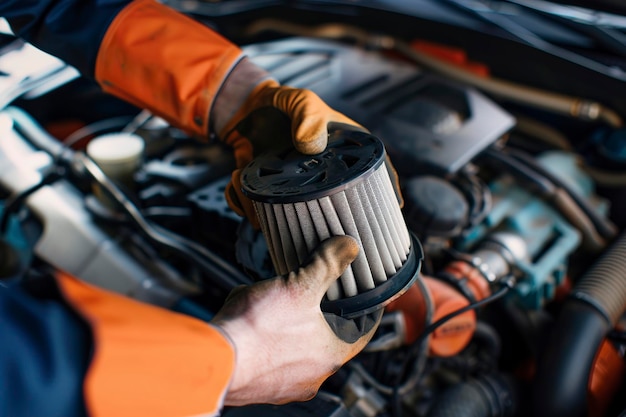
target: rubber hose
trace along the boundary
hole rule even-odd
[[[515,391],[511,383],[502,375],[494,374],[465,382],[452,386],[439,395],[428,413],[427,417],[507,417],[515,415],[517,404]]]
[[[626,233],[623,233],[619,238],[584,276],[575,287],[572,294],[573,298],[584,300],[594,304],[594,305],[608,320],[613,327],[616,324],[622,314],[626,309]]]
[[[613,328],[621,314],[626,308],[626,233],[624,233],[581,279],[564,305],[554,326],[549,342],[539,361],[533,392],[533,415],[539,417],[546,416],[557,417],[562,416],[573,417],[587,415],[587,387],[591,371],[598,349],[609,330]]]

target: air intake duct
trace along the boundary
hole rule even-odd
[[[357,258],[328,291],[321,309],[349,318],[363,315],[382,307],[403,293],[418,277],[423,255],[420,243],[407,229],[385,162],[386,156],[383,144],[377,137],[361,132],[339,130],[330,135],[327,150],[317,155],[302,155],[292,148],[262,155],[249,164],[242,172],[243,191],[253,201],[274,267],[279,274],[285,274],[298,268],[322,241],[334,235],[350,235],[358,241],[361,249]]]

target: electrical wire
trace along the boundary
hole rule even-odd
[[[421,334],[409,347],[404,360],[400,369],[407,370],[410,362],[414,362],[413,370],[409,373],[410,377],[403,382],[406,372],[398,375],[397,379],[393,385],[386,385],[380,382],[365,369],[362,364],[351,360],[347,365],[350,369],[358,374],[369,385],[381,393],[390,397],[391,401],[392,415],[399,417],[402,415],[401,406],[401,397],[412,390],[418,384],[423,372],[427,357],[426,352],[430,335],[438,328],[450,320],[468,311],[476,309],[504,297],[513,287],[513,277],[506,277],[501,280],[502,288],[497,291],[488,297],[450,313],[427,326]]]
[[[512,289],[512,285],[508,284],[505,279],[503,287],[488,297],[470,304],[464,307],[454,311],[442,317],[425,328],[423,332],[413,344],[412,346],[416,346],[423,339],[433,332],[442,325],[454,318],[468,311],[476,309],[499,299],[505,295]],[[416,350],[413,347],[412,351]]]
[[[427,326],[417,339],[410,346],[401,369],[406,369],[409,363],[416,358],[419,353],[421,344],[425,342],[432,333],[438,328],[450,320],[464,313],[478,308],[495,301],[505,296],[513,287],[513,279],[510,277],[499,282],[503,285],[499,290],[487,297],[479,301],[474,302],[464,307],[454,311],[444,316]],[[393,388],[392,402],[394,405],[392,409],[394,417],[402,417],[402,411],[400,402],[401,390],[404,385],[401,378],[405,375],[400,374]]]
[[[411,376],[399,390],[399,395],[403,395],[408,393],[414,389],[419,383],[425,367],[427,359],[428,339],[425,339],[421,345],[421,350],[410,374]],[[395,393],[393,386],[389,386],[382,383],[375,377],[368,372],[361,364],[355,361],[350,361],[347,365],[350,369],[360,376],[365,382],[382,394],[393,397]],[[418,279],[415,283],[419,288],[424,297],[425,311],[424,323],[430,323],[434,314],[434,305],[431,298],[428,296],[429,292],[423,279]]]

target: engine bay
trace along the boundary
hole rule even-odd
[[[368,417],[383,416],[525,416],[556,415],[619,416],[626,409],[625,378],[626,241],[621,235],[626,225],[623,110],[594,99],[569,99],[568,91],[551,92],[522,83],[516,74],[510,81],[490,76],[488,64],[472,60],[458,47],[371,30],[356,19],[348,23],[331,19],[319,26],[256,18],[255,11],[237,11],[238,1],[225,2],[234,11],[197,18],[218,27],[236,18],[247,56],[283,84],[313,90],[330,106],[361,124],[382,141],[399,177],[405,223],[423,249],[420,279],[385,307],[381,326],[364,351],[329,378],[313,401],[276,406],[260,405],[225,409],[223,415]],[[15,280],[26,271],[55,267],[108,290],[209,321],[233,288],[276,275],[264,235],[229,207],[223,194],[235,165],[232,151],[214,138],[198,141],[153,115],[102,93],[94,82],[83,78],[71,67],[6,34],[0,48],[0,210],[2,280]],[[140,137],[143,143],[141,156],[126,182],[114,181],[85,154],[89,142],[106,135]],[[289,128],[268,120],[267,136],[289,136]],[[570,93],[576,97],[590,86],[575,85]]]

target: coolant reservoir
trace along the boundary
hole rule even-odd
[[[141,163],[145,145],[143,140],[140,136],[130,133],[113,133],[96,137],[88,143],[86,150],[87,154],[102,170],[109,178],[132,189],[133,175]]]

